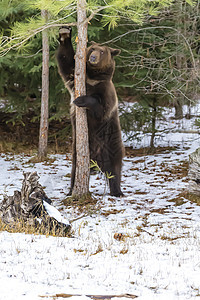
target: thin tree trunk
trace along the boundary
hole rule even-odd
[[[76,173],[74,186],[72,196],[80,198],[88,194],[89,190],[89,172],[90,162],[89,151],[88,132],[87,117],[86,110],[83,108],[76,107]],[[86,59],[87,37],[87,31],[86,12],[86,0],[79,0],[77,3],[77,15],[78,37],[78,41],[75,59],[75,98],[76,98],[82,95],[86,95],[86,89],[85,85],[86,79]]]
[[[151,133],[150,148],[150,152],[152,152],[153,154],[154,148],[154,141],[156,133],[156,126],[157,110],[157,102],[155,98],[153,101],[152,117],[151,123],[152,121],[151,128]]]
[[[175,102],[174,106],[175,108],[175,118],[178,119],[182,119],[183,117],[183,104],[181,100],[182,99],[176,99]],[[177,96],[180,97],[180,95]]]
[[[182,109],[184,98],[183,100],[183,96],[179,93],[181,92],[176,92],[176,97],[174,105],[175,109],[175,117],[176,119],[180,119],[183,118],[183,107]],[[183,55],[180,51],[179,48],[181,43],[182,37],[179,35],[181,34],[178,33],[177,38],[177,45],[176,62],[177,68],[182,75],[183,69],[183,63],[185,59]],[[178,0],[177,3],[178,10],[179,12],[177,16],[176,14],[176,20],[177,20],[176,24],[176,28],[178,32],[180,31],[181,32],[182,32],[183,22],[183,15],[182,17],[183,11],[183,5],[182,1]]]
[[[46,158],[47,154],[48,132],[48,121],[49,113],[48,109],[49,95],[49,46],[48,35],[48,31],[46,28],[42,33],[42,46],[43,52],[42,73],[42,87],[41,108],[41,113],[40,126],[39,139],[39,143],[38,156],[40,160]],[[42,17],[47,21],[48,17],[48,11],[46,10],[42,10],[41,13]]]

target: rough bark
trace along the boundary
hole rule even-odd
[[[178,119],[182,119],[183,117],[183,110],[184,98],[182,94],[178,91],[176,93],[176,98],[174,103],[175,111],[175,118]],[[186,36],[183,27],[183,23],[185,27],[185,23],[183,19],[183,17],[184,13],[183,8],[184,10],[182,1],[178,0],[177,3],[177,7],[179,8],[179,12],[177,16],[176,17],[177,21],[176,23],[176,27],[178,31],[183,31],[184,36]],[[185,68],[186,71],[187,66],[186,59],[185,61],[185,56],[179,51],[177,51],[176,58],[176,65],[178,70],[182,73]],[[179,45],[181,44],[182,38],[179,33],[177,36],[177,49],[179,49]]]
[[[189,192],[194,194],[198,196],[200,196],[200,148],[197,149],[197,150],[190,155],[189,164],[189,169],[188,173],[189,183],[188,188]]]
[[[48,132],[48,123],[49,111],[48,107],[49,97],[49,46],[48,35],[48,31],[46,28],[42,33],[42,48],[43,53],[42,72],[42,86],[41,107],[41,111],[40,126],[39,139],[39,143],[38,156],[40,160],[43,160],[47,155]],[[42,10],[41,14],[44,19],[47,20],[48,18],[48,11],[46,10]]]
[[[175,118],[178,119],[182,119],[183,117],[183,105],[182,101],[177,99],[177,101],[176,99],[174,104],[175,110]],[[177,95],[177,97],[180,97],[180,95]]]
[[[153,107],[152,112],[152,118],[151,123],[152,121],[151,128],[151,134],[150,147],[150,151],[153,152],[154,148],[154,143],[156,132],[156,126],[157,110],[157,102],[155,98],[153,101],[152,109]]]
[[[76,173],[74,186],[73,191],[71,195],[79,198],[89,193],[89,170],[90,162],[89,151],[88,132],[87,117],[86,110],[83,108],[76,107]],[[78,37],[78,41],[75,59],[75,98],[86,94],[86,88],[85,84],[86,80],[86,59],[87,37],[87,31],[86,12],[86,0],[79,0],[77,4],[77,15]]]

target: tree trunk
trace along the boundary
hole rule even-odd
[[[39,143],[38,156],[40,160],[43,160],[47,155],[48,132],[48,121],[49,113],[48,109],[49,95],[49,46],[48,35],[48,31],[46,28],[42,33],[42,46],[43,52],[42,73],[42,87],[41,108],[41,113],[40,126],[39,139]],[[48,17],[48,11],[46,10],[42,10],[41,14],[43,18],[47,21]]]
[[[156,133],[156,126],[157,110],[157,102],[155,98],[153,101],[152,117],[151,122],[152,122],[151,127],[151,133],[150,148],[150,152],[153,153],[154,151],[154,141]]]
[[[76,107],[76,173],[74,186],[72,196],[80,198],[89,193],[89,179],[90,171],[89,173],[90,162],[89,149],[88,132],[87,117],[86,110],[83,108]],[[86,79],[86,59],[87,37],[87,31],[86,12],[86,0],[79,0],[77,3],[77,15],[78,37],[78,41],[75,59],[75,98],[86,94],[86,89],[85,85]]]
[[[177,68],[181,73],[180,77],[182,77],[183,70],[186,66],[185,56],[181,52],[179,48],[182,40],[182,38],[178,32],[177,37],[177,42],[176,46],[177,46],[176,60],[176,64]],[[178,12],[179,12],[177,16],[176,14],[176,23],[175,23],[177,31],[181,33],[182,32],[185,36],[185,32],[183,32],[183,24],[185,27],[185,22],[183,18],[184,13],[183,10],[183,4],[182,0],[178,0],[177,3]],[[176,92],[176,97],[174,105],[175,109],[175,117],[176,119],[180,119],[183,118],[183,108],[184,98],[182,94],[181,95],[179,91]]]
[[[190,155],[189,166],[188,176],[189,180],[188,191],[198,196],[200,196],[200,148],[197,149],[197,150]]]
[[[178,119],[182,119],[183,117],[183,104],[181,100],[179,99],[178,99],[177,100],[176,99],[174,104],[175,110],[175,118]],[[179,97],[181,96],[177,94],[177,97]]]

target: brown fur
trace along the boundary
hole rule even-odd
[[[118,113],[118,101],[115,89],[112,80],[115,68],[114,56],[118,55],[121,51],[92,42],[92,44],[87,50],[86,92],[87,91],[85,96],[81,96],[74,100],[74,68],[75,64],[74,57],[74,51],[71,42],[71,28],[66,28],[61,30],[59,39],[60,43],[57,54],[59,72],[66,86],[70,91],[72,98],[72,118],[73,140],[73,159],[71,179],[71,193],[73,188],[76,168],[76,126],[74,108],[73,110],[74,105],[87,108],[87,113],[89,136],[90,158],[97,162],[102,171],[110,173],[114,178],[109,179],[110,191],[111,195],[115,196],[119,196],[123,195],[120,187],[121,175],[122,161],[124,150],[121,138],[121,131]]]

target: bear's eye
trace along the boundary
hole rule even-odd
[[[104,51],[102,50],[99,52],[102,54],[104,54]]]

